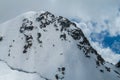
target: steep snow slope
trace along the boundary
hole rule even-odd
[[[32,76],[32,80],[84,80],[120,80],[120,70],[113,65],[109,63],[105,62],[105,60],[98,54],[96,50],[94,50],[87,39],[84,35],[82,31],[73,23],[67,19],[61,16],[57,17],[49,12],[28,12],[14,19],[0,25],[0,61],[9,68],[9,71],[13,71],[16,72],[17,70],[18,75],[20,74],[24,76],[11,79],[14,80],[18,80],[22,78],[24,80],[30,80]],[[16,75],[11,75],[14,77],[16,77]],[[8,77],[10,79],[11,77],[9,76],[4,77]],[[1,79],[5,80],[3,76],[3,78]]]
[[[39,75],[34,74],[30,74],[22,72],[20,72],[15,70],[11,70],[6,64],[7,63],[1,62],[0,63],[0,80],[40,80],[40,79]],[[41,80],[42,80],[42,79],[41,78]]]

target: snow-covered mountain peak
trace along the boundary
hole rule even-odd
[[[0,55],[0,61],[4,62],[5,63],[13,70],[19,71],[28,74],[35,74],[40,76],[40,80],[81,80],[79,79],[86,80],[119,80],[120,78],[120,72],[115,66],[105,62],[105,60],[99,55],[95,49],[93,49],[86,37],[84,35],[81,29],[76,26],[77,25],[66,18],[65,18],[61,16],[56,16],[53,14],[49,12],[45,12],[41,11],[43,12],[29,12],[22,15],[12,20],[7,22],[0,25],[0,51],[2,52]],[[26,78],[23,79],[27,80]],[[110,76],[112,77],[107,77]]]

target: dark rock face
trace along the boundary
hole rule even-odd
[[[4,40],[2,39],[4,38],[0,36],[0,41]]]
[[[32,41],[33,37],[30,35],[25,35],[26,41],[26,45],[25,43],[23,53],[26,53],[28,48],[30,48],[32,45]]]
[[[61,34],[60,37],[62,40],[66,40],[66,34],[64,33],[65,34]]]
[[[120,63],[119,61],[116,65],[116,67],[120,68]]]
[[[105,67],[105,69],[109,72],[112,70],[108,67]]]
[[[40,28],[44,28],[48,25],[54,22],[55,20],[55,16],[49,12],[44,12],[46,13],[42,13],[38,18],[37,16],[36,21],[40,22],[41,24],[40,23]]]
[[[65,67],[60,67],[58,68],[58,72],[55,76],[55,79],[58,80],[63,80],[65,75]]]
[[[41,39],[40,41],[41,33],[37,33],[37,39],[38,43],[42,43]]]
[[[23,53],[27,53],[27,49],[31,47],[32,46],[32,42],[33,38],[32,35],[25,34],[27,33],[25,32],[32,31],[34,29],[33,22],[29,20],[26,18],[22,20],[24,21],[23,22],[22,27],[21,25],[19,32],[20,30],[20,33],[24,35],[25,40],[25,44],[23,48],[24,48]]]
[[[100,72],[104,73],[104,70],[101,69]]]
[[[33,24],[33,22],[27,19],[23,19],[23,23],[21,27],[20,28],[20,32],[22,33],[27,30],[28,31],[32,31],[34,27],[32,24]],[[28,24],[30,25],[27,25]]]
[[[114,70],[115,73],[119,75],[120,75],[120,73],[118,71]]]
[[[71,31],[71,37],[72,35],[73,39],[78,40],[80,40],[81,36],[81,34],[82,34],[80,29],[75,29]]]

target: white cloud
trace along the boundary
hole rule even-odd
[[[113,35],[118,35],[119,34],[120,36],[120,15],[118,18],[117,16],[114,22],[114,24],[110,29],[110,33],[111,31]],[[114,27],[113,28],[113,26],[114,26]]]
[[[102,43],[99,43],[99,39],[98,37],[98,42],[93,42],[91,39],[91,38],[90,34],[93,33],[98,33],[103,34],[102,38],[106,37],[105,36],[104,33],[99,33],[102,31],[103,31],[107,30],[111,35],[111,36],[115,35],[119,35],[116,33],[120,31],[119,30],[120,27],[116,28],[118,29],[113,29],[116,27],[112,27],[112,29],[109,27],[103,26],[105,27],[99,25],[102,25],[102,23],[98,23],[96,27],[95,25],[95,27],[90,24],[88,20],[87,23],[84,21],[79,22],[81,23],[77,23],[77,27],[78,26],[81,28],[85,35],[89,40],[92,46],[97,50],[99,54],[101,54],[102,57],[107,61],[111,63],[116,64],[120,59],[120,55],[115,53],[116,52],[113,52],[108,46],[107,48],[103,47]],[[95,36],[92,37],[97,38],[98,36],[97,37]],[[112,24],[112,22],[111,23],[113,26],[114,24]],[[114,23],[114,19],[113,21]],[[100,40],[102,40],[101,38]]]
[[[120,55],[115,53],[115,52],[112,51],[109,47],[105,48],[100,44],[96,42],[91,42],[93,47],[97,50],[99,54],[101,54],[102,57],[107,61],[111,63],[116,64],[120,59]]]

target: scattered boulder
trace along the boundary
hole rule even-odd
[[[104,73],[104,70],[100,69],[100,72]]]
[[[65,34],[61,34],[60,37],[62,40],[66,40],[66,34],[64,33]]]
[[[26,53],[28,48],[30,48],[32,45],[32,39],[33,39],[32,35],[24,35],[25,37],[26,45],[25,43],[23,53]]]
[[[109,72],[112,70],[108,67],[105,67],[105,69]]]

